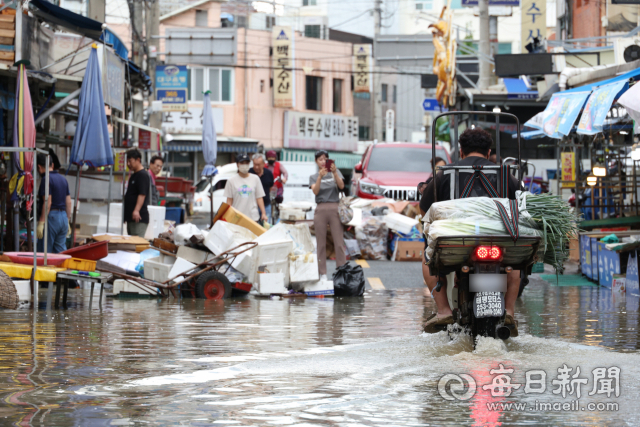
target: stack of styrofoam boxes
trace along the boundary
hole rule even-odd
[[[161,253],[159,257],[149,258],[144,261],[144,278],[161,283],[169,279],[169,274],[176,260],[176,258],[172,256]]]
[[[384,216],[384,221],[388,228],[395,230],[401,233],[407,234],[411,233],[412,228],[420,223],[416,220],[408,217],[401,214],[395,213],[390,213]]]
[[[246,276],[249,283],[257,283],[256,273],[264,266],[264,273],[283,273],[284,287],[288,287],[289,281],[289,255],[293,249],[293,242],[290,240],[281,240],[261,243],[252,251],[246,252],[237,257],[232,266]]]
[[[146,231],[144,238],[148,240],[151,240],[155,238],[164,231],[164,224],[166,212],[166,208],[162,206],[147,206],[149,213],[149,225]],[[122,203],[110,203],[109,230],[110,233],[120,233],[122,222]],[[124,229],[126,232],[126,227]]]
[[[76,223],[79,228],[78,233],[83,236],[92,236],[98,232],[98,227],[100,220],[100,215],[90,214],[76,214]]]

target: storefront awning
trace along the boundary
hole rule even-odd
[[[248,138],[232,137],[218,136],[218,153],[254,153],[258,151],[257,144],[258,140]],[[202,135],[172,135],[171,141],[165,141],[163,145],[163,150],[167,151],[184,152],[202,152]]]
[[[281,153],[281,161],[292,162],[315,162],[315,151],[311,150],[301,150],[283,149]],[[351,169],[361,160],[362,155],[353,153],[333,152],[329,152],[329,158],[333,159],[339,169]]]

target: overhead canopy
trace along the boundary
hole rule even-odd
[[[217,136],[217,153],[254,153],[258,151],[257,145],[259,141],[251,138]],[[195,134],[193,135],[171,135],[171,141],[165,141],[163,145],[163,150],[178,152],[202,152],[202,134]]]
[[[75,32],[96,40],[102,41],[106,44],[112,45],[117,54],[124,60],[128,62],[128,50],[123,42],[108,28],[104,29],[104,36],[103,33],[103,23],[80,15],[58,6],[45,0],[31,0],[30,4],[36,7],[35,14],[45,20],[67,28]]]

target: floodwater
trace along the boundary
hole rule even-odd
[[[518,303],[521,336],[504,342],[482,338],[474,351],[471,339],[463,335],[423,334],[420,325],[433,308],[433,301],[419,289],[367,292],[364,298],[280,300],[247,298],[223,301],[106,299],[101,306],[88,307],[88,290],[71,290],[69,310],[40,311],[35,318],[30,310],[0,311],[2,350],[0,354],[0,425],[33,426],[259,425],[290,426],[321,425],[342,426],[501,425],[636,425],[640,413],[640,368],[638,314],[638,297],[615,297],[607,290],[595,287],[555,287],[533,279],[523,298]],[[516,387],[509,396],[482,387],[498,380]],[[477,390],[457,386],[459,378],[475,380]],[[438,391],[441,378],[447,374],[459,375]]]

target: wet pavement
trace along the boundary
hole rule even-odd
[[[414,425],[635,425],[640,414],[640,386],[634,381],[640,376],[640,332],[638,325],[639,298],[628,295],[614,296],[606,289],[595,287],[558,287],[534,278],[517,306],[521,336],[504,342],[481,338],[475,350],[470,337],[458,334],[423,335],[420,325],[435,306],[423,289],[368,290],[363,298],[258,299],[251,297],[221,301],[134,299],[106,299],[89,310],[88,290],[71,290],[69,310],[38,311],[35,320],[31,310],[0,311],[2,351],[0,355],[0,425],[36,426],[191,425],[294,425],[371,426]],[[482,386],[497,382],[520,386],[508,396]],[[460,380],[476,382],[477,392],[455,387]]]

